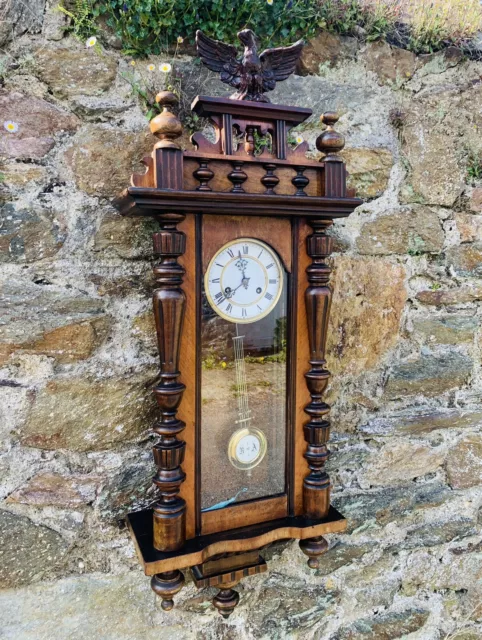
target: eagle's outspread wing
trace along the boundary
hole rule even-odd
[[[263,81],[263,91],[269,91],[275,88],[276,82],[284,80],[295,71],[296,65],[304,44],[303,40],[299,40],[290,46],[267,49],[261,53],[260,58],[262,67]]]
[[[242,69],[242,64],[237,58],[237,52],[236,47],[211,38],[207,36],[201,31],[197,29],[196,36],[196,41],[197,51],[203,63],[211,70],[216,72],[220,72],[220,79],[225,83],[238,88],[240,81],[240,76]]]

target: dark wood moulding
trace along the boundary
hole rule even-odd
[[[282,121],[288,122],[292,125],[300,124],[309,118],[312,114],[312,110],[308,108],[296,107],[266,103],[233,100],[229,98],[223,98],[204,96],[197,96],[192,103],[191,108],[198,116],[209,117],[218,114],[222,115],[226,113],[234,117],[238,117],[247,120],[263,120],[267,122]]]
[[[199,214],[206,213],[222,215],[233,215],[233,206],[239,215],[274,216],[283,217],[313,217],[331,220],[348,216],[362,201],[356,198],[345,198],[341,200],[328,197],[307,197],[271,195],[226,192],[173,191],[160,191],[156,189],[130,187],[114,203],[122,215],[133,216],[154,216],[159,212],[178,212]]]

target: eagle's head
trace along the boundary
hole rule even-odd
[[[253,47],[256,43],[256,37],[254,33],[251,29],[244,29],[237,33],[237,35],[239,39],[245,46],[249,46]]]

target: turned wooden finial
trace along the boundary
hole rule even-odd
[[[299,546],[303,553],[309,557],[308,564],[310,569],[319,569],[319,557],[327,552],[329,545],[325,538],[320,536],[309,539],[299,540]]]
[[[339,114],[332,112],[326,112],[320,116],[320,121],[328,126],[325,131],[324,131],[317,137],[316,144],[317,149],[328,156],[332,158],[336,157],[336,154],[344,148],[345,144],[345,139],[343,135],[334,130],[334,126],[339,119]]]
[[[170,611],[174,606],[173,597],[183,588],[185,581],[184,575],[178,570],[174,570],[169,572],[154,575],[151,580],[151,587],[154,592],[162,598],[161,608],[165,611]]]
[[[232,587],[236,585],[238,581],[236,581],[222,585],[221,589],[212,601],[214,606],[222,616],[226,619],[231,615],[238,603],[240,598],[239,593],[235,591]]]
[[[169,108],[179,103],[178,97],[172,91],[162,91],[156,95],[156,102],[163,107],[163,111],[150,121],[150,128],[152,133],[159,139],[154,148],[168,148],[181,149],[180,145],[176,140],[182,135],[183,131],[182,125],[178,117],[171,112]]]

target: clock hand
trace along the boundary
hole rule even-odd
[[[230,298],[233,297],[234,293],[242,286],[243,286],[248,289],[248,285],[250,278],[243,278],[241,284],[239,285],[234,289],[232,289],[228,287],[226,288],[224,293],[226,298]]]

